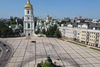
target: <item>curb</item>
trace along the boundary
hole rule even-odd
[[[11,59],[14,52],[13,53],[14,49],[13,46],[10,44],[5,40],[1,39],[1,42],[7,45],[11,48],[11,54],[9,58],[9,59],[5,65],[5,67],[6,67],[8,63]]]

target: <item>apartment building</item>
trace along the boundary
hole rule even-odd
[[[97,47],[100,47],[100,31],[98,30],[92,30],[86,29],[88,30],[81,29],[80,32],[80,37],[79,41],[82,42],[86,43],[85,44]]]
[[[65,37],[69,39],[73,39],[74,38],[74,34],[73,33],[74,29],[69,27],[59,27],[60,32],[61,30],[62,36],[63,37]]]
[[[78,41],[87,45],[95,46],[96,47],[100,47],[100,30],[90,29],[84,28],[86,29],[82,28],[75,28],[74,26],[74,28],[70,26],[71,27],[59,27],[60,32],[61,30],[62,36],[67,37],[67,39],[72,39],[70,40],[76,39]]]
[[[86,45],[87,39],[87,30],[84,29],[83,31],[81,28],[79,38],[79,42],[85,43]]]
[[[71,26],[69,27],[59,27],[60,32],[61,30],[62,36],[62,37],[66,37],[68,39],[72,39],[70,40],[77,39],[79,40],[80,34],[80,28],[72,28]]]

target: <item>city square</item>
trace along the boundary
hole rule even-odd
[[[7,0],[2,0],[0,3],[1,10],[0,15],[0,67],[100,67],[100,6],[100,1],[92,0],[91,1],[87,0],[61,0],[42,0],[44,1],[38,0],[15,0],[11,1]]]
[[[41,38],[37,37],[32,37],[31,39],[21,38],[11,38],[5,39],[8,43],[12,45],[14,49],[13,51],[14,51],[12,58],[11,58],[6,66],[7,67],[36,67],[37,63],[40,63],[42,60],[44,63],[45,59],[46,61],[47,55],[50,55],[51,58],[54,63],[55,61],[57,65],[59,65],[63,67],[99,67],[100,65],[100,52],[98,51],[93,50],[87,47],[84,47],[77,45],[69,43],[66,41],[61,40],[56,38],[52,38],[40,37]],[[36,41],[36,43],[32,43],[31,41]]]

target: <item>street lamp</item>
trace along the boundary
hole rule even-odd
[[[65,29],[63,28],[64,38],[65,36]]]

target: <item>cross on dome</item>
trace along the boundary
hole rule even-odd
[[[27,4],[25,5],[25,9],[33,9],[33,7],[30,3],[30,0],[27,0]]]
[[[30,3],[30,0],[27,0],[27,3]]]

